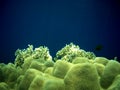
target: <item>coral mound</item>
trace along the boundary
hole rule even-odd
[[[118,61],[114,60],[110,60],[104,57],[98,57],[92,52],[87,52],[79,47],[79,46],[72,43],[70,43],[57,52],[55,57],[53,59],[51,55],[50,56],[49,49],[45,46],[41,46],[37,48],[33,49],[33,45],[28,45],[28,49],[20,49],[16,50],[15,55],[16,57],[14,63],[7,63],[9,64],[0,63],[0,90],[120,90],[120,64]]]

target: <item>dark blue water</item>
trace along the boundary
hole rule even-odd
[[[120,5],[119,0],[66,0],[0,0],[0,62],[7,62],[14,61],[14,53],[16,49],[21,48],[21,49],[26,48],[28,44],[31,44],[35,46],[33,47],[39,47],[40,45],[44,45],[49,47],[51,55],[54,56],[57,51],[67,44],[71,42],[78,45],[83,49],[87,51],[93,51],[98,56],[103,56],[111,59],[115,57],[116,55],[119,59],[120,57],[120,41],[119,37],[120,33]],[[99,51],[95,51],[95,47],[99,44],[103,45],[103,49]]]

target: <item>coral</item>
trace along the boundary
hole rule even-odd
[[[47,47],[43,46],[41,46],[37,48],[33,49],[33,45],[28,45],[28,48],[26,49],[22,49],[24,50],[17,49],[15,53],[16,58],[15,59],[15,65],[21,67],[22,67],[22,66],[24,63],[26,58],[30,58],[31,57],[33,59],[41,59],[42,58],[47,61],[48,60],[52,60],[52,58],[50,54],[49,53],[49,49]]]
[[[99,63],[105,65],[107,64],[109,60],[107,58],[103,57],[96,57],[95,60],[96,63]]]
[[[8,85],[6,83],[2,82],[0,84],[0,90],[9,90],[10,89]]]
[[[120,90],[120,64],[118,61],[114,60],[110,60],[104,57],[98,57],[92,52],[88,52],[82,49],[77,45],[70,43],[63,48],[57,52],[55,58],[53,59],[49,52],[48,48],[44,46],[40,46],[40,47],[34,49],[32,45],[28,45],[28,47],[29,48],[20,50],[21,49],[16,50],[15,55],[16,57],[14,63],[7,63],[9,64],[0,63],[0,90]]]
[[[66,86],[66,90],[96,90],[100,90],[100,86],[99,81],[98,74],[96,69],[95,66],[89,63],[86,63],[82,64],[78,64],[72,65],[74,66],[70,69],[69,70],[64,79],[65,84]],[[72,86],[72,89],[71,88]]]
[[[28,90],[29,87],[33,80],[37,75],[41,76],[42,74],[42,73],[35,69],[28,69],[25,74],[23,78],[18,86],[18,90]]]
[[[94,64],[97,70],[99,76],[101,77],[103,74],[105,67],[103,64],[95,63]]]
[[[56,62],[53,69],[53,76],[60,78],[62,78],[63,79],[68,71],[72,65],[71,64],[66,62],[66,61],[59,60],[57,61]]]
[[[55,58],[53,59],[58,60],[59,59],[64,60],[70,62],[72,62],[75,57],[85,57],[89,59],[94,59],[96,57],[94,53],[92,52],[87,52],[81,49],[80,48],[78,45],[73,45],[75,44],[71,43],[70,44],[65,46],[65,47],[58,51]]]
[[[112,84],[114,79],[115,79],[116,76],[120,74],[120,63],[116,62],[118,61],[110,60],[112,61],[109,61],[105,68],[102,76],[101,77],[100,82],[102,87],[106,89],[107,88]]]
[[[77,57],[73,59],[72,63],[74,64],[85,63],[89,62],[89,59],[85,57]]]
[[[120,75],[119,75],[117,76],[116,76],[112,84],[108,89],[109,90],[120,90]]]

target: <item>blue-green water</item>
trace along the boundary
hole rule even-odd
[[[119,59],[120,57],[120,52],[119,54],[120,46],[119,41],[120,29],[120,3],[116,0],[62,0],[58,0],[60,1],[52,0],[1,0],[0,3],[0,62],[5,62],[14,61],[14,53],[16,49],[21,48],[21,49],[26,48],[28,44],[32,44],[36,47],[43,45],[47,46],[50,50],[51,55],[54,56],[57,51],[67,44],[71,42],[72,42],[78,45],[82,48],[87,51],[93,51],[98,56],[104,56],[108,58],[114,58],[116,55]],[[95,47],[100,44],[104,46],[103,47],[100,51],[95,51]]]

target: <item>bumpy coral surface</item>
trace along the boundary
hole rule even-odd
[[[56,53],[56,57],[52,58],[47,47],[43,46],[34,49],[32,45],[28,45],[28,49],[20,49],[16,50],[15,54],[16,58],[14,63],[7,63],[9,64],[0,63],[0,90],[120,90],[120,64],[118,61],[114,60],[110,60],[104,57],[98,57],[92,52],[87,52],[82,49],[78,46],[72,43],[68,44],[70,45],[67,45],[60,50]]]

